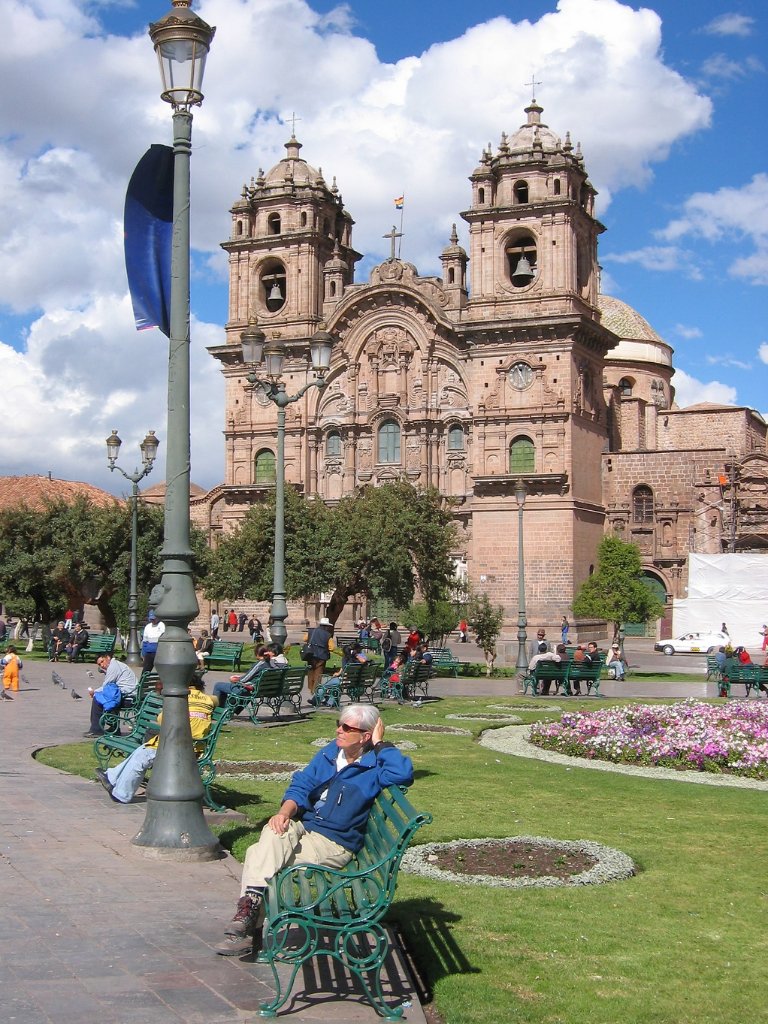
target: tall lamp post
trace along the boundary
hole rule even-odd
[[[518,632],[518,653],[516,665],[518,672],[526,673],[528,664],[527,651],[527,625],[525,595],[524,535],[523,530],[523,523],[524,507],[527,494],[527,487],[524,480],[518,480],[515,486],[515,496],[518,507]]]
[[[329,369],[333,338],[326,330],[318,330],[310,341],[311,366],[317,376],[292,396],[287,395],[285,383],[280,379],[286,354],[285,346],[276,339],[266,343],[265,335],[253,321],[241,335],[243,363],[252,367],[246,378],[252,386],[260,386],[269,399],[277,406],[277,446],[275,492],[275,536],[273,585],[270,632],[274,641],[284,646],[288,635],[285,623],[287,616],[285,581],[285,545],[284,528],[285,506],[285,471],[284,456],[286,407],[297,401],[312,387],[324,388],[327,384],[325,377]],[[257,370],[264,375],[259,376]]]
[[[146,820],[132,842],[154,856],[180,860],[208,860],[219,856],[219,844],[204,819],[202,806],[203,790],[191,737],[188,710],[188,692],[197,662],[188,626],[198,613],[193,577],[189,514],[190,460],[190,170],[192,107],[203,102],[202,81],[206,58],[215,30],[189,9],[189,0],[173,0],[173,10],[148,28],[159,62],[162,81],[162,98],[173,106],[173,208],[168,385],[166,486],[162,578],[149,598],[166,627],[158,645],[155,663],[163,688],[163,719],[157,755],[147,793]]]
[[[131,475],[116,464],[122,442],[115,429],[106,441],[110,471],[118,470],[126,480],[130,481],[132,485],[131,552],[130,569],[130,586],[128,607],[129,631],[126,663],[133,668],[138,668],[142,663],[138,638],[137,554],[138,528],[138,483],[150,473],[157,455],[159,443],[154,431],[150,430],[140,445],[143,467],[141,471],[137,468]]]

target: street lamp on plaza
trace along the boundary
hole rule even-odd
[[[140,445],[143,468],[141,472],[137,467],[131,475],[116,464],[122,442],[115,429],[106,441],[110,471],[118,470],[132,485],[131,553],[130,568],[130,586],[128,607],[129,631],[126,663],[134,669],[142,665],[138,635],[137,557],[138,523],[138,483],[150,473],[157,455],[159,443],[154,431],[150,430]]]
[[[330,366],[333,338],[326,330],[318,330],[310,341],[311,367],[317,376],[292,396],[287,395],[285,382],[280,379],[287,352],[281,341],[274,339],[269,341],[253,320],[241,335],[242,358],[244,363],[252,368],[245,377],[251,386],[261,388],[263,392],[277,407],[277,441],[275,495],[275,533],[273,585],[270,632],[273,640],[284,646],[288,635],[285,623],[287,612],[285,584],[285,544],[284,529],[285,507],[285,472],[284,455],[286,407],[297,401],[312,387],[324,388],[327,382],[325,378]]]
[[[523,523],[524,507],[527,494],[527,487],[524,480],[517,480],[515,487],[515,496],[518,507],[518,644],[518,653],[516,665],[518,672],[525,673],[528,665],[527,650],[527,625],[525,595],[524,535],[523,530]]]
[[[189,515],[190,461],[190,171],[192,107],[203,102],[202,81],[206,58],[215,30],[189,9],[189,0],[173,0],[173,9],[148,29],[159,61],[162,83],[161,98],[173,106],[173,230],[172,234],[168,390],[166,482],[162,578],[149,597],[166,629],[158,645],[155,663],[163,689],[163,721],[157,753],[147,793],[146,821],[132,842],[157,856],[180,860],[208,860],[219,856],[219,843],[205,822],[202,806],[203,790],[191,737],[187,698],[197,661],[188,627],[199,611],[194,587]]]

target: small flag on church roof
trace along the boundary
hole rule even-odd
[[[404,196],[394,199],[394,202],[396,209],[403,209],[404,205]]]

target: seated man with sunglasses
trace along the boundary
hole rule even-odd
[[[383,742],[384,726],[376,706],[352,704],[344,708],[337,722],[336,739],[315,755],[307,767],[294,773],[279,810],[263,828],[259,841],[247,850],[242,877],[241,894],[233,920],[225,930],[225,940],[216,950],[221,956],[242,955],[250,952],[264,916],[263,902],[267,881],[285,867],[306,862],[340,870],[362,846],[370,808],[383,788],[395,785],[407,786],[413,783],[413,764],[392,743]]]

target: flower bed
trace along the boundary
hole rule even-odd
[[[670,705],[633,705],[582,712],[568,712],[556,723],[538,722],[531,728],[530,739],[536,746],[569,755],[635,765],[644,765],[736,775],[759,779],[768,779],[768,702],[744,701],[720,705],[706,704],[690,700]]]
[[[635,874],[635,865],[624,852],[587,840],[566,841],[536,836],[516,836],[499,839],[463,839],[442,843],[429,843],[410,848],[402,859],[403,871],[442,881],[492,887],[515,888],[592,885],[626,879]]]

